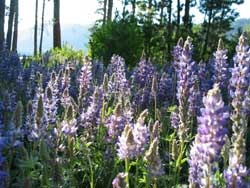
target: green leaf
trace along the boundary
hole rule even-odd
[[[168,108],[167,112],[171,112],[170,113],[176,110],[178,108],[176,107],[178,106],[174,105],[169,107]]]
[[[92,145],[92,142],[89,142],[84,145],[88,148]]]
[[[189,159],[187,157],[181,160],[181,164],[183,164]]]

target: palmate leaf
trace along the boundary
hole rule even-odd
[[[36,168],[38,166],[42,167],[41,166],[43,165],[39,162],[38,158],[39,159],[37,156],[33,157],[32,154],[29,158],[29,159],[22,160],[18,160],[18,167],[22,169],[32,170]]]

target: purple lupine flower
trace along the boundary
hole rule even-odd
[[[212,78],[214,83],[218,83],[221,89],[222,88],[226,88],[228,79],[228,72],[227,55],[227,50],[224,49],[224,45],[222,39],[220,39],[218,43],[218,47],[216,52],[214,54],[214,74]]]
[[[69,93],[69,89],[67,88],[65,88],[61,97],[60,100],[61,105],[66,109],[68,105],[69,106],[71,102],[71,99]]]
[[[219,87],[216,83],[213,88],[214,89],[209,90],[207,96],[203,97],[204,108],[201,108],[201,115],[198,119],[198,133],[193,144],[191,148],[190,154],[189,165],[190,165],[189,172],[189,181],[190,187],[205,187],[213,185],[213,177],[217,169],[216,166],[216,162],[218,162],[222,148],[225,143],[225,138],[227,133],[227,129],[225,127],[229,118],[229,114],[227,109],[224,105],[220,91]]]
[[[0,121],[0,187],[4,187],[5,181],[6,178],[8,174],[7,173],[4,169],[4,164],[5,158],[2,153],[3,150],[6,145],[6,139],[3,135],[3,123],[2,125]]]
[[[58,79],[59,79],[57,74],[53,71],[51,74],[50,80],[49,81],[47,87],[51,87],[52,93],[52,95],[54,99],[56,102],[57,104],[59,100],[59,92],[58,83]]]
[[[105,125],[108,129],[108,137],[107,139],[109,142],[113,140],[116,142],[117,141],[119,136],[121,136],[121,134],[126,124],[126,119],[124,115],[123,114],[122,107],[120,103],[118,103],[115,108],[114,113],[113,115],[109,116],[105,124]]]
[[[224,175],[226,184],[226,188],[237,188],[249,187],[250,185],[250,184],[245,182],[244,178],[249,177],[249,173],[250,174],[246,167],[242,165],[238,165],[238,166],[234,168],[230,168],[224,171]]]
[[[71,71],[69,67],[67,67],[69,66],[65,67],[64,72],[61,79],[62,79],[61,82],[61,86],[60,90],[63,91],[64,91],[65,88],[70,88],[71,76],[70,78]]]
[[[139,155],[143,154],[148,143],[149,139],[149,131],[146,125],[145,124],[145,119],[148,114],[148,110],[146,108],[140,115],[133,127],[133,132],[134,138],[136,145],[136,151],[137,155]]]
[[[172,55],[174,59],[173,63],[173,67],[174,67],[176,72],[178,72],[179,63],[181,55],[182,55],[183,47],[183,38],[180,38],[177,43],[177,44],[174,48],[173,53],[172,51]]]
[[[170,124],[172,128],[177,129],[179,125],[180,121],[179,123],[180,119],[179,121],[179,116],[178,109],[177,109],[173,111],[172,111],[170,115]]]
[[[118,141],[117,146],[118,144],[117,153],[118,157],[122,160],[127,159],[131,159],[135,157],[136,155],[136,143],[134,138],[133,131],[132,127],[130,125],[126,125],[122,134],[122,135],[118,137]]]
[[[190,85],[189,92],[188,105],[189,103],[188,110],[188,114],[190,114],[190,116],[194,117],[196,116],[201,105],[200,102],[202,97],[201,96],[199,85],[199,83],[198,76],[193,74],[192,75],[190,81]]]
[[[249,47],[247,43],[247,39],[246,32],[243,32],[239,39],[238,45],[236,47],[236,54],[233,59],[234,61],[234,65],[235,67],[239,65],[248,65],[249,67],[249,60],[250,62],[249,55],[250,51]]]
[[[74,116],[74,110],[72,105],[69,105],[65,114],[64,120],[61,123],[61,129],[62,133],[64,133],[66,135],[75,136],[78,128],[77,125],[77,121]]]
[[[160,136],[160,132],[161,126],[159,121],[155,121],[154,125],[153,122],[150,122],[149,121],[149,126],[150,126],[152,127],[149,127],[150,135],[150,143],[152,143],[152,141],[156,138],[158,138],[159,140]],[[151,123],[151,125],[150,124]]]
[[[250,51],[248,45],[246,44],[247,40],[245,35],[243,33],[239,39],[239,43],[236,48],[236,54],[234,57],[234,66],[231,70],[231,75],[229,88],[231,99],[232,97],[232,108],[233,106],[235,112],[234,115],[235,116],[232,120],[236,123],[238,123],[233,119],[237,119],[237,115],[238,116],[246,115],[246,111],[248,110],[249,106],[244,106],[248,104],[245,100],[247,100],[248,94],[248,88],[250,80]],[[233,128],[237,128],[237,124],[236,127],[234,125]],[[234,132],[237,131],[236,129]]]
[[[89,94],[92,89],[91,87],[92,81],[92,62],[87,59],[89,58],[85,58],[86,61],[85,62],[82,67],[80,71],[80,74],[78,78],[79,86],[79,92],[78,101],[80,110],[82,110],[83,106],[83,104],[86,104],[88,102],[86,96],[88,92]]]
[[[244,32],[239,39],[239,43],[236,48],[236,54],[234,57],[234,66],[231,70],[231,75],[229,89],[232,100],[231,105],[232,103],[233,110],[231,116],[233,123],[232,127],[233,133],[231,140],[232,140],[232,147],[229,154],[229,164],[228,168],[224,171],[224,175],[226,182],[226,188],[241,187],[246,187],[248,186],[244,179],[245,177],[249,176],[248,172],[245,166],[246,151],[245,144],[245,135],[247,128],[247,112],[249,108],[247,100],[248,100],[248,95],[250,79],[250,52],[249,47],[247,44],[247,38]]]
[[[126,176],[129,174],[126,173],[118,173],[114,180],[113,179],[112,184],[113,188],[126,188],[127,186],[126,180]]]
[[[79,78],[78,76],[79,87],[85,91],[85,92],[91,87],[92,77],[92,62],[85,58],[86,59],[86,63],[85,61],[81,68]]]
[[[35,104],[37,104],[38,100],[40,96],[43,96],[43,75],[41,73],[37,72],[36,75],[38,84],[37,82],[37,86],[35,94],[34,99],[33,99]],[[36,107],[36,106],[37,105],[33,106]]]
[[[32,132],[34,117],[35,114],[33,110],[33,105],[31,100],[29,100],[27,104],[27,108],[26,112],[25,123],[24,127],[26,136],[27,136],[28,139],[31,132]]]
[[[5,130],[6,129],[5,133],[6,139],[8,146],[13,147],[19,147],[23,145],[22,139],[23,140],[24,133],[22,125],[23,113],[23,107],[21,101],[19,101],[16,106],[15,110],[13,114],[10,123],[6,126]]]
[[[245,155],[245,135],[247,127],[247,111],[249,108],[246,101],[248,100],[248,89],[250,81],[250,51],[245,51],[249,49],[246,43],[246,37],[242,34],[239,40],[239,44],[236,48],[236,54],[234,58],[234,68],[231,69],[232,76],[230,79],[230,95],[232,98],[232,102],[231,102],[233,109],[231,116],[231,120],[233,121],[232,130],[233,130],[233,134],[231,139],[233,144],[234,144],[232,149],[235,150],[242,151],[236,153],[234,158],[237,159],[239,166],[240,164],[244,165],[245,160],[243,159]],[[237,149],[236,147],[237,142]]]
[[[139,112],[144,109],[148,108],[149,104],[151,104],[153,99],[151,96],[151,89],[147,87],[145,87],[140,89],[134,94],[132,103],[134,110],[135,108],[137,112]]]
[[[151,176],[152,175],[154,177],[160,176],[164,174],[164,172],[161,160],[159,154],[158,147],[159,143],[159,139],[157,136],[152,142],[149,149],[146,153],[144,157],[144,160],[147,161],[148,165],[148,169]]]
[[[132,106],[129,101],[126,101],[124,108],[124,112],[123,113],[126,119],[126,123],[128,124],[132,124],[133,122],[134,114],[134,110]]]
[[[245,160],[246,156],[245,155],[246,151],[245,146],[245,139],[243,134],[240,134],[233,143],[233,147],[230,149],[229,154],[229,164],[228,168],[224,170],[224,175],[226,184],[226,188],[245,187],[246,187],[250,186],[250,183],[248,183],[244,180],[250,175],[250,172],[245,165]]]
[[[144,57],[142,57],[138,65],[135,69],[133,75],[135,85],[140,88],[144,88],[146,86],[150,88],[151,90],[151,85],[153,77],[155,74],[155,69],[151,62],[146,60]]]
[[[16,102],[16,92],[12,90],[13,91],[10,91],[6,90],[5,92],[4,90],[3,97],[3,109],[4,111],[10,113],[8,112],[13,112],[15,110]],[[6,123],[8,122],[3,122]]]
[[[32,141],[37,141],[44,136],[45,126],[43,126],[44,124],[44,109],[43,98],[44,97],[40,96],[36,105],[36,107],[34,107],[34,102],[32,106],[34,108],[32,109],[34,113],[33,115],[33,119],[29,134],[28,135],[28,139]]]
[[[102,102],[102,91],[100,88],[96,87],[92,97],[91,100],[92,100],[86,111],[83,111],[80,116],[80,123],[81,125],[85,130],[89,137],[90,136],[94,136],[93,133],[93,132],[100,123],[101,114]]]
[[[114,80],[114,87],[115,97],[116,95],[121,96],[127,96],[130,94],[130,90],[128,86],[128,81],[126,77],[126,66],[125,61],[122,57],[115,55],[113,55],[111,59],[111,63],[109,64],[107,68],[107,72],[108,72],[110,76],[114,74],[115,79]]]
[[[212,88],[213,84],[212,86],[211,76],[210,71],[211,73],[210,66],[205,63],[201,61],[198,65],[198,71],[199,85],[200,91],[202,96],[206,94],[208,90]]]
[[[191,78],[193,74],[193,67],[195,63],[192,59],[192,54],[193,46],[191,42],[192,39],[189,36],[185,42],[183,49],[182,54],[179,58],[180,60],[178,65],[179,69],[178,72],[177,93],[177,97],[179,104],[178,108],[180,123],[178,127],[179,129],[178,133],[179,135],[180,140],[182,140],[182,141],[186,138],[188,130],[188,123],[190,116],[190,114],[188,114],[189,105],[189,101],[188,101],[190,94],[191,80]]]
[[[47,128],[50,125],[55,125],[56,121],[57,109],[57,98],[53,93],[52,87],[48,86],[46,89],[44,97],[44,108],[45,122]]]
[[[169,105],[173,97],[172,94],[173,96],[173,83],[172,79],[169,74],[168,74],[164,72],[163,72],[160,79],[158,86],[158,90],[157,95],[158,93],[157,99],[160,103],[164,103],[168,105]]]
[[[95,60],[94,59],[92,68],[93,74],[93,78],[95,78],[95,82],[98,84],[101,84],[103,80],[104,74],[104,66],[103,62]]]

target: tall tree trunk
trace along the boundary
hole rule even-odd
[[[180,31],[180,17],[181,7],[180,0],[177,0],[177,24],[176,37],[177,41],[179,39]]]
[[[148,59],[151,55],[151,46],[152,30],[152,12],[153,0],[149,0],[148,3],[148,22],[147,26],[146,41],[146,58]]]
[[[211,7],[208,11],[208,21],[206,29],[205,38],[205,39],[202,51],[201,58],[204,58],[205,53],[207,50],[208,43],[210,30],[211,26],[211,23],[213,15],[213,10],[212,5]]]
[[[8,22],[7,39],[6,37],[7,47],[7,49],[10,50],[11,48],[11,42],[12,38],[13,26],[14,13],[15,9],[15,0],[11,0],[10,3],[9,19]]]
[[[135,18],[136,4],[136,0],[133,0],[131,1],[132,5],[132,14],[133,18]]]
[[[190,32],[190,28],[189,27],[190,23],[189,25],[189,20],[190,14],[189,16],[190,10],[190,0],[185,0],[185,9],[183,19],[183,24],[185,28],[186,30],[187,28],[187,32],[189,35]]]
[[[43,39],[44,25],[44,20],[45,6],[45,0],[43,0],[42,13],[41,29],[40,41],[39,50],[39,54],[42,55],[42,47]]]
[[[160,25],[162,28],[163,24],[164,16],[163,18],[164,12],[164,0],[161,0],[160,5]]]
[[[53,36],[53,46],[54,48],[58,47],[56,48],[61,48],[61,36],[60,19],[60,0],[54,0],[54,19]]]
[[[2,51],[4,40],[4,30],[5,14],[5,0],[1,0],[0,3],[0,51]]]
[[[17,50],[18,33],[18,26],[19,10],[19,0],[14,0],[16,1],[15,4],[15,12],[14,16],[15,14],[14,25],[13,39],[12,42],[12,51],[16,52]]]
[[[34,33],[34,56],[38,55],[37,54],[37,37],[38,23],[38,0],[36,0],[35,11],[35,18]]]
[[[168,48],[168,55],[172,56],[171,55],[172,41],[172,0],[169,0],[167,8],[168,14],[168,22],[167,26],[168,32],[168,40],[167,44]]]
[[[104,0],[103,9],[103,24],[105,24],[107,19],[107,0]]]
[[[107,19],[108,21],[112,21],[112,14],[113,4],[113,0],[108,0],[108,12]]]

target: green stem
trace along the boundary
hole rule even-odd
[[[155,109],[155,122],[157,119],[157,101],[156,94],[154,95]]]
[[[125,160],[125,171],[127,175],[126,178],[127,188],[131,187],[129,185],[129,160],[127,157]]]
[[[137,188],[138,186],[137,182],[138,180],[139,166],[138,168],[139,164],[138,166],[139,158],[137,158],[136,161],[136,174],[135,178],[136,176],[135,183],[135,187]]]
[[[101,114],[102,112],[101,118],[101,122],[104,123],[105,111],[105,97],[103,97],[102,110]]]
[[[153,188],[157,188],[157,178],[155,176],[154,181],[154,183]]]
[[[180,172],[181,168],[181,163],[185,149],[185,144],[184,140],[181,140],[181,146],[180,153],[176,162],[175,171],[175,175],[174,179],[175,183],[174,184],[176,188],[179,181]]]
[[[151,179],[149,174],[147,174],[146,181],[146,188],[149,188],[150,187],[150,183]]]
[[[90,168],[90,188],[94,188],[94,180],[93,169],[90,157],[89,156],[88,154],[87,156]]]

